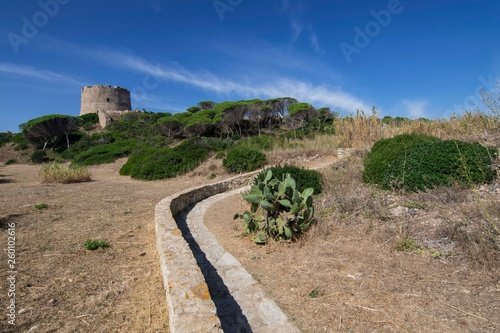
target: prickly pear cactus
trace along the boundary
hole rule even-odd
[[[252,235],[253,240],[257,243],[262,244],[267,242],[268,237],[278,240],[294,240],[307,230],[314,221],[313,188],[306,188],[300,193],[296,188],[295,180],[287,173],[281,181],[274,177],[270,169],[266,175],[263,181],[259,181],[257,185],[253,185],[248,193],[242,195],[244,200],[248,201],[251,205],[249,211],[234,216],[235,219],[240,218],[244,220],[244,233]]]

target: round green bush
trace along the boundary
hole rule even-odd
[[[36,150],[31,156],[31,158],[30,158],[33,163],[42,163],[47,160],[48,160],[46,152],[43,150]]]
[[[484,147],[476,143],[471,143],[454,140],[442,140],[427,136],[411,134],[380,141],[376,143],[370,153],[365,157],[365,167],[363,175],[364,180],[370,183],[378,184],[385,189],[401,189],[409,191],[425,190],[441,185],[446,186],[457,183],[467,187],[473,184],[488,183],[494,179],[496,172],[491,166],[492,159],[496,157],[498,152],[494,149]]]
[[[172,178],[192,170],[201,164],[208,156],[210,152],[210,148],[205,143],[203,139],[197,138],[193,138],[185,141],[174,148],[150,148],[139,150],[133,153],[128,160],[123,166],[120,171],[120,175],[129,175],[133,178],[145,180],[155,180],[168,178]]]
[[[268,168],[257,175],[254,180],[254,184],[258,184],[259,181],[264,181],[266,175],[268,170],[271,170],[273,175],[279,180],[283,180],[286,174],[291,174],[290,175],[295,181],[297,190],[300,192],[307,188],[314,188],[314,194],[320,194],[322,191],[322,183],[323,179],[321,173],[315,170],[311,170],[301,167],[293,165],[285,164],[284,166],[278,165]]]
[[[229,172],[234,173],[249,172],[255,170],[264,166],[267,162],[266,155],[259,151],[250,148],[244,147],[238,147],[228,152],[226,157],[223,161],[223,165]]]

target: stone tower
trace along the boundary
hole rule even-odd
[[[81,106],[80,115],[91,113],[99,113],[99,111],[106,113],[110,111],[127,111],[131,110],[131,102],[130,93],[127,89],[116,86],[113,87],[109,85],[95,85],[93,86],[87,86],[82,88],[81,99]]]

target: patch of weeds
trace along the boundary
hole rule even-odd
[[[413,238],[409,236],[407,236],[398,243],[397,248],[399,251],[410,252],[411,252],[417,249],[418,248],[417,244]]]
[[[217,177],[215,173],[211,173],[209,177],[209,179],[213,179]]]
[[[315,287],[310,293],[309,291],[308,297],[313,298],[313,299],[318,298],[324,295],[324,294],[323,290],[319,287]]]
[[[40,204],[36,204],[34,207],[35,209],[40,210],[44,209],[48,209],[49,205],[46,203],[38,203]]]
[[[18,163],[16,162],[18,161],[14,159],[10,159],[6,161],[5,164],[6,165],[10,165]]]
[[[88,250],[95,250],[99,248],[106,248],[111,246],[110,243],[104,240],[94,240],[90,239],[86,241],[84,247]]]

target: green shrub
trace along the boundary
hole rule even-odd
[[[183,142],[174,148],[149,148],[138,151],[134,153],[120,171],[121,175],[129,175],[133,178],[147,180],[155,180],[159,179],[172,178],[178,175],[192,170],[201,164],[209,155],[210,149],[206,144],[202,138],[193,138]]]
[[[257,169],[262,167],[266,164],[267,160],[266,155],[265,155],[259,151],[250,148],[244,147],[238,147],[230,151],[229,151],[226,157],[223,161],[223,166],[230,172],[234,173],[249,172]]]
[[[110,243],[108,241],[102,240],[94,240],[90,239],[86,241],[84,247],[88,250],[95,250],[99,248],[105,248],[110,247]]]
[[[282,180],[288,173],[295,180],[297,189],[300,192],[309,187],[313,188],[315,194],[320,194],[322,191],[322,175],[319,171],[305,169],[305,168],[292,165],[285,164],[284,166],[278,165],[268,168],[257,175],[254,180],[254,184],[258,184],[258,182],[264,180],[268,170],[271,170],[273,174],[277,179]]]
[[[301,192],[297,190],[295,181],[288,173],[282,181],[274,177],[272,171],[268,170],[263,180],[252,186],[250,190],[247,194],[243,194],[243,199],[247,201],[251,204],[250,211],[247,211],[242,214],[236,214],[234,218],[240,218],[244,220],[244,232],[252,235],[255,242],[261,244],[267,242],[267,236],[277,240],[296,240],[301,234],[307,230],[314,221],[313,188],[306,188]]]
[[[12,137],[11,141],[16,144],[15,151],[24,150],[28,148],[29,147],[29,143],[27,139],[24,136],[22,132],[16,134]]]
[[[396,137],[392,139],[382,140],[382,144],[376,143],[370,153],[366,156],[363,177],[365,181],[381,185],[385,189],[401,189],[409,191],[425,190],[441,185],[447,186],[456,183],[466,186],[490,182],[495,176],[496,172],[491,166],[493,158],[497,157],[497,151],[493,149],[484,147],[476,143],[470,143],[453,140],[442,140],[428,136],[412,134]]]
[[[271,136],[265,135],[261,135],[263,136],[259,136],[248,138],[250,139],[245,140],[240,143],[241,146],[245,146],[256,150],[264,150],[268,151],[272,150],[276,141],[279,141],[279,139]]]
[[[18,161],[14,159],[10,159],[6,161],[5,164],[6,165],[10,165],[18,163],[16,162]]]
[[[78,154],[73,158],[72,162],[77,165],[92,165],[108,163],[112,163],[117,159],[126,156],[130,154],[135,144],[135,140],[121,140],[111,143],[93,147],[82,152]]]
[[[9,132],[0,132],[0,147],[1,147],[6,143],[10,142],[12,140],[13,136],[13,134]]]
[[[89,114],[85,114],[78,117],[81,126],[85,127],[89,124],[95,124],[99,122],[99,118],[97,113],[87,113]]]
[[[108,134],[102,133],[97,133],[90,136],[81,133],[79,140],[73,140],[77,141],[68,148],[61,153],[61,157],[67,160],[71,160],[72,159],[79,154],[93,147],[112,143],[113,139]]]
[[[40,204],[36,204],[34,207],[35,209],[40,210],[44,209],[48,209],[49,205],[46,203],[38,203]]]
[[[38,150],[34,152],[33,152],[30,158],[30,160],[34,163],[42,163],[49,160],[48,159],[46,152],[47,151],[42,150]]]
[[[366,182],[380,184],[386,176],[387,169],[390,167],[399,156],[403,156],[415,145],[420,143],[440,141],[438,140],[440,139],[420,134],[404,134],[393,138],[380,140],[375,143],[370,152],[365,158],[364,163],[364,167],[363,178]]]
[[[29,148],[29,146],[27,142],[20,142],[22,143],[18,143],[14,149],[16,151],[25,150]]]

